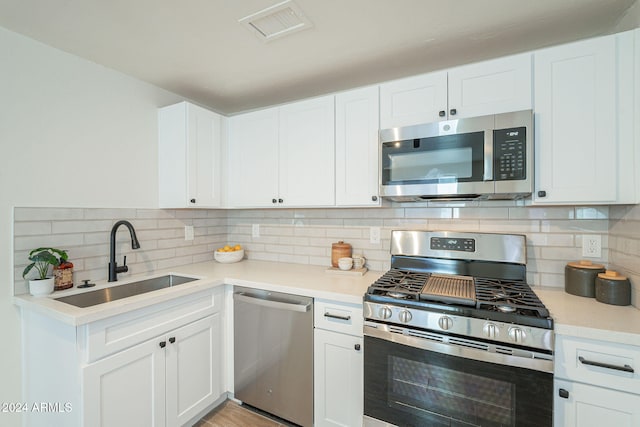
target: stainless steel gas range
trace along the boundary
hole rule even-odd
[[[526,241],[524,236],[502,234],[414,231],[393,231],[391,242],[391,269],[370,286],[364,297],[365,371],[365,426],[551,426],[553,395],[553,321],[545,307],[526,282]]]

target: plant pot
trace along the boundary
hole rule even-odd
[[[29,290],[31,295],[36,296],[44,296],[48,295],[52,293],[54,289],[54,278],[52,277],[50,278],[33,280],[29,280]]]

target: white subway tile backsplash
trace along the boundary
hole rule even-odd
[[[54,246],[69,250],[71,260],[75,265],[76,284],[82,279],[106,280],[109,246],[109,231],[116,220],[127,219],[135,226],[142,248],[131,251],[129,234],[122,228],[117,235],[117,253],[120,261],[125,254],[132,271],[138,274],[194,262],[213,260],[213,250],[226,244],[243,244],[248,259],[329,266],[332,243],[342,240],[352,244],[354,253],[362,253],[367,259],[367,267],[375,272],[389,269],[390,256],[389,251],[391,230],[398,229],[443,230],[523,234],[527,236],[527,278],[532,285],[564,287],[564,268],[567,262],[581,259],[582,234],[598,234],[602,236],[603,256],[598,262],[604,262],[630,276],[634,287],[633,298],[637,301],[640,271],[640,208],[627,206],[603,207],[550,207],[526,206],[521,202],[434,202],[391,204],[385,201],[382,208],[315,209],[251,209],[235,210],[157,209],[14,208],[15,292],[26,292],[20,271],[27,263],[28,251],[39,246]],[[370,226],[381,227],[381,243],[369,243]],[[184,241],[184,225],[193,225],[195,237],[192,241]],[[252,224],[260,224],[260,237],[252,237]]]

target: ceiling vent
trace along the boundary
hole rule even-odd
[[[240,19],[239,22],[248,28],[262,40],[268,41],[312,27],[313,25],[306,17],[298,5],[291,0],[287,0]]]

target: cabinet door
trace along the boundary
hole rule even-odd
[[[527,53],[459,67],[449,70],[448,75],[448,114],[450,120],[459,117],[470,117],[532,109],[532,69],[531,54]]]
[[[83,368],[83,425],[109,427],[134,426],[165,426],[165,352],[159,345],[161,339],[151,340],[90,364]]]
[[[186,102],[182,102],[167,107],[161,108],[158,115],[158,128],[159,136],[158,153],[159,207],[165,208],[203,207],[208,208],[221,206],[221,117],[217,114]]]
[[[335,172],[334,99],[334,95],[309,100],[286,105],[280,108],[280,115],[279,194],[284,206],[331,206],[335,204]]]
[[[221,117],[215,113],[188,103],[188,124],[187,128],[188,136],[188,206],[201,207],[219,207],[221,203]]]
[[[534,196],[535,203],[600,203],[615,202],[617,193],[616,138],[616,102],[615,37],[609,36],[555,47],[535,52],[535,93],[536,189]]]
[[[380,86],[380,128],[384,129],[419,124],[432,122],[445,119],[447,107],[447,71],[440,71],[385,83]]]
[[[346,427],[363,425],[363,338],[327,331],[315,328],[314,337],[314,423],[315,427],[324,426],[342,426]]]
[[[379,168],[378,155],[378,87],[369,87],[336,95],[336,206],[379,206],[378,185]]]
[[[579,383],[560,380],[556,380],[554,387],[554,425],[566,427],[600,427],[604,426],[631,427],[640,425],[640,395],[636,395]],[[568,397],[561,397],[561,393]]]
[[[168,334],[166,351],[167,393],[166,401],[167,409],[167,425],[184,425],[218,399],[222,393],[222,343],[221,314],[218,313],[180,328]]]
[[[278,159],[279,147],[278,120],[279,115],[277,107],[236,116],[229,119],[229,142],[228,183],[228,199],[230,207],[261,207],[274,205],[273,200],[278,200]]]

